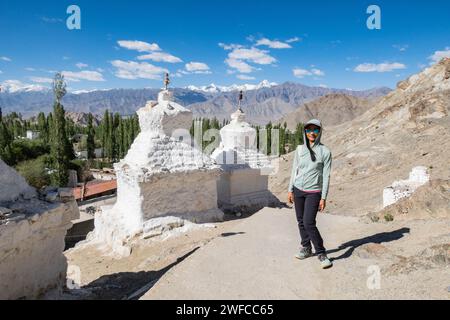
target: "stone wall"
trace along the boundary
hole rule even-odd
[[[65,245],[65,238],[67,230],[72,226],[71,220],[76,219],[78,210],[75,201],[64,203],[56,203],[52,204],[35,199],[28,201],[24,201],[14,204],[13,209],[20,208],[34,213],[22,215],[0,224],[0,299],[13,299],[24,298],[31,299],[38,298],[48,290],[53,289],[60,290],[65,283],[67,263],[63,253]]]
[[[44,193],[38,195],[15,170],[7,166],[4,162],[0,160],[0,299],[32,299],[39,298],[50,289],[61,290],[66,280],[67,263],[64,254],[66,232],[72,225],[71,220],[79,218],[79,211],[71,193],[64,189],[49,189]]]

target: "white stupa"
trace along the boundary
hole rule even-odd
[[[394,181],[391,186],[389,186],[383,189],[383,208],[384,208],[397,202],[403,198],[409,197],[421,186],[429,182],[430,177],[427,171],[427,167],[423,166],[418,166],[413,168],[409,175],[409,179],[403,180]]]
[[[117,177],[117,203],[112,207],[103,207],[101,212],[96,215],[95,222],[94,239],[108,243],[115,251],[128,250],[123,245],[130,239],[143,232],[151,219],[159,217],[179,217],[196,223],[219,221],[223,219],[223,212],[217,208],[217,191],[216,182],[220,174],[220,167],[193,145],[189,131],[192,121],[192,112],[180,105],[172,101],[172,93],[167,88],[169,81],[166,74],[166,88],[159,93],[157,101],[150,101],[142,108],[137,111],[139,119],[141,131],[134,141],[125,158],[114,165]]]
[[[219,146],[210,156],[220,165],[223,170],[218,185],[219,206],[225,210],[232,210],[238,208],[243,208],[263,207],[278,201],[268,190],[268,176],[273,170],[269,157],[259,152],[257,148],[257,132],[249,123],[245,122],[245,115],[240,106],[243,97],[241,90],[239,100],[239,106],[237,111],[231,115],[231,122],[220,130],[221,142]]]

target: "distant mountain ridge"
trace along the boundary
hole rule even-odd
[[[384,96],[392,90],[388,88],[377,88],[361,91],[315,87],[311,87],[296,83],[288,82],[278,85],[266,81],[256,85],[221,87],[216,86],[217,92],[205,88],[173,88],[175,101],[193,111],[194,117],[216,117],[220,119],[229,119],[230,114],[235,111],[238,100],[238,90],[245,90],[242,108],[246,114],[249,122],[257,124],[264,124],[270,121],[275,121],[281,118],[286,114],[294,111],[304,103],[332,93],[342,93],[357,97],[370,99]],[[87,91],[77,91],[73,93],[68,93],[63,99],[63,103],[66,110],[71,112],[101,114],[107,109],[125,115],[133,114],[139,108],[145,105],[148,100],[156,100],[160,88],[145,88],[143,89],[118,89]],[[41,112],[50,113],[53,108],[53,93],[49,89],[33,87],[21,90],[17,89],[2,90],[0,94],[0,105],[4,113],[15,111],[22,113],[26,118]]]
[[[311,87],[296,83],[286,82],[286,83],[268,88],[266,87],[251,91],[245,92],[242,107],[248,121],[255,124],[264,124],[277,121],[287,114],[295,111],[303,104],[330,94],[344,94],[360,98],[369,99],[375,99],[384,96],[393,90],[386,88],[377,88],[361,91],[355,91],[343,89],[335,89],[319,87]],[[220,119],[229,119],[230,114],[235,111],[238,101],[238,95],[233,92],[224,92],[203,102],[198,102],[188,106],[196,116],[206,117],[215,116]]]
[[[313,118],[320,119],[322,123],[325,127],[336,125],[349,121],[362,114],[370,108],[379,99],[369,99],[357,97],[345,94],[333,93],[304,104],[292,112],[284,116],[279,121],[280,124],[286,123],[288,129],[293,130],[295,129],[298,123],[304,123]]]

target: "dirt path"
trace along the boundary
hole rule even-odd
[[[355,217],[345,217],[327,214],[321,214],[318,219],[318,224],[335,265],[331,270],[321,270],[316,256],[304,261],[294,260],[293,255],[298,248],[298,233],[293,209],[280,209],[266,208],[231,227],[224,236],[214,239],[165,273],[141,299],[303,299],[382,298],[391,299],[406,298],[429,299],[449,299],[450,271],[448,260],[435,258],[443,253],[438,250],[427,255],[422,251],[434,245],[438,247],[450,242],[449,221],[445,220],[381,223],[362,223]],[[380,289],[377,289],[376,273],[379,267],[380,273]],[[368,288],[367,282],[370,276],[371,282],[372,289]],[[444,257],[449,248],[444,247]]]

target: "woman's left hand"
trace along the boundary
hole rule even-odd
[[[325,199],[321,199],[319,205],[319,211],[324,211],[324,210],[326,206],[326,201]]]

